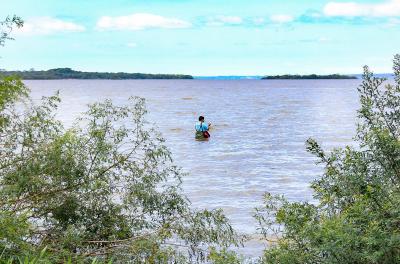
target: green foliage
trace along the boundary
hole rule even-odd
[[[312,185],[318,204],[290,202],[279,196],[266,195],[264,206],[257,209],[256,218],[259,222],[261,231],[266,239],[271,241],[271,247],[266,250],[262,259],[262,263],[400,263],[400,255],[400,128],[400,56],[396,55],[394,60],[395,84],[384,83],[384,79],[374,77],[367,67],[364,68],[363,83],[359,88],[361,107],[359,111],[359,122],[355,139],[360,145],[356,148],[349,147],[334,150],[329,154],[324,152],[317,142],[311,139],[307,143],[308,151],[315,155],[325,167],[325,173],[321,178],[314,181]]]
[[[3,110],[6,106],[6,104],[13,104],[14,102],[22,97],[26,97],[28,93],[28,90],[20,79],[14,76],[10,76],[12,77],[5,77],[1,79],[0,80],[0,88],[1,86],[0,95],[0,110]]]
[[[236,252],[227,250],[226,248],[221,249],[223,250],[218,250],[215,248],[211,248],[211,250],[209,256],[209,260],[214,264],[239,264],[244,262],[244,259],[237,254]]]
[[[13,257],[6,260],[0,257],[0,263],[12,264],[16,263],[17,264],[31,264],[46,263],[50,264],[51,262],[50,260],[46,258],[46,248],[44,248],[38,253],[40,254],[33,254],[28,256],[20,257]],[[65,261],[65,263],[69,263],[71,262]]]
[[[25,93],[20,81],[9,78],[3,82],[11,85],[0,86],[3,102],[0,114],[5,121],[0,128],[0,251],[4,259],[17,259],[32,256],[46,247],[46,259],[52,262],[71,260],[78,262],[97,257],[98,261],[163,263],[171,261],[180,262],[206,261],[208,255],[207,250],[210,246],[224,246],[237,245],[240,240],[221,211],[195,211],[190,208],[190,203],[182,193],[180,186],[182,172],[172,163],[171,154],[163,143],[163,138],[145,120],[146,111],[143,98],[131,98],[128,106],[115,106],[108,100],[90,105],[88,111],[68,130],[54,117],[60,100],[58,95],[42,99],[41,103],[33,104],[26,100],[22,105],[20,95]]]
[[[12,75],[2,78],[1,79],[2,75],[0,75],[0,111],[3,111],[7,104],[14,104],[19,98],[27,96],[28,90],[25,86],[20,79]],[[6,40],[12,40],[10,33],[15,26],[19,28],[23,26],[23,22],[21,18],[14,15],[15,16],[10,17],[8,16],[4,21],[0,21],[0,46],[4,46]],[[0,129],[4,126],[7,120],[3,115],[0,115]]]
[[[15,77],[6,77],[0,80],[0,111],[2,111],[19,100],[26,97],[28,93],[28,90],[22,82],[21,80]],[[9,121],[9,116],[2,114],[0,117],[0,132],[4,129]]]
[[[120,72],[116,73],[104,72],[86,72],[76,71],[69,68],[59,68],[55,69],[51,69],[46,71],[3,71],[2,74],[8,76],[13,75],[17,75],[24,79],[88,79],[112,79],[116,80],[127,79],[193,79],[193,77],[189,75],[169,74],[156,74],[134,73],[128,73]]]
[[[13,15],[15,16],[9,17],[11,16],[6,17],[6,19],[2,21],[0,21],[0,46],[4,46],[6,40],[12,40],[10,33],[14,27],[18,27],[19,28],[23,26],[23,21],[20,17]]]

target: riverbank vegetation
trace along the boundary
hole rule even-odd
[[[348,147],[334,150],[329,153],[324,152],[318,143],[311,139],[307,141],[307,148],[310,153],[314,154],[325,167],[325,174],[311,184],[317,203],[288,202],[284,197],[266,194],[264,205],[258,209],[256,215],[266,239],[272,239],[276,242],[266,250],[262,259],[262,263],[394,263],[400,263],[400,114],[400,55],[396,55],[394,61],[395,84],[384,83],[384,79],[374,77],[368,67],[364,68],[363,82],[358,89],[360,97],[361,107],[358,112],[359,119],[357,133],[354,139],[359,147]]]
[[[320,75],[312,74],[310,75],[285,75],[265,76],[261,78],[264,80],[276,80],[274,79],[281,80],[292,80],[311,79],[313,80],[318,79],[357,79],[357,77],[356,76],[346,75],[335,74],[327,75]]]
[[[221,210],[194,210],[181,190],[182,172],[175,165],[161,135],[146,122],[146,111],[144,99],[131,97],[129,105],[115,105],[108,100],[90,105],[87,111],[68,130],[55,116],[61,99],[58,93],[34,103],[29,97],[29,90],[18,77],[6,76],[0,80],[0,263],[222,263],[234,264],[246,262],[233,251],[242,244],[244,238],[235,232]],[[258,263],[400,263],[400,54],[394,58],[394,82],[386,84],[384,79],[374,77],[368,67],[364,68],[363,81],[359,88],[360,104],[357,134],[354,139],[359,146],[336,149],[327,154],[314,139],[307,140],[307,148],[325,167],[324,175],[312,183],[315,199],[313,203],[288,201],[282,196],[266,194],[262,205],[256,209],[254,217],[258,222],[260,231],[269,244]],[[17,18],[9,18],[0,25],[6,26],[1,35],[2,41],[10,38],[9,29],[13,26],[22,26],[22,21]]]
[[[15,75],[25,80],[43,80],[66,79],[109,79],[116,80],[139,79],[193,79],[193,77],[189,75],[169,74],[156,74],[134,73],[129,73],[119,72],[115,73],[107,72],[88,72],[76,71],[69,68],[59,68],[43,71],[37,71],[33,70],[27,71],[1,71],[0,74],[6,76],[11,76]]]

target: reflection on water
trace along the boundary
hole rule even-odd
[[[309,186],[310,181],[321,175],[322,169],[314,164],[315,159],[305,151],[305,141],[310,137],[317,138],[327,149],[350,144],[355,130],[354,124],[358,102],[356,90],[359,80],[324,80],[280,81],[243,80],[237,81],[193,80],[142,80],[116,81],[94,80],[58,80],[54,81],[26,81],[32,92],[33,98],[39,98],[43,95],[50,95],[59,89],[63,100],[58,116],[68,125],[85,109],[87,104],[110,97],[117,104],[124,104],[130,96],[138,96],[146,98],[149,111],[148,119],[156,124],[165,137],[177,164],[188,174],[184,179],[183,188],[195,207],[200,208],[223,208],[237,229],[243,232],[255,234],[255,223],[252,218],[253,208],[260,204],[264,192],[279,193],[285,194],[290,200],[304,201],[313,199]],[[206,121],[212,123],[211,139],[205,143],[194,140],[194,124],[199,115],[205,115]],[[255,256],[260,254],[263,244],[255,238],[244,251],[245,254]]]

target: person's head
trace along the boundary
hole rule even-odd
[[[204,122],[205,119],[204,116],[200,116],[198,120],[201,122]]]

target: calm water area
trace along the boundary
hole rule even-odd
[[[305,141],[310,137],[317,139],[326,150],[351,144],[355,131],[356,111],[359,105],[357,90],[360,80],[122,80],[61,80],[43,81],[24,81],[31,90],[34,99],[54,94],[59,89],[62,100],[57,116],[68,126],[83,112],[87,109],[87,104],[110,98],[116,104],[126,104],[130,96],[145,97],[149,112],[147,119],[154,124],[166,139],[166,143],[173,155],[175,162],[186,174],[183,179],[183,189],[195,208],[222,208],[237,230],[254,236],[246,249],[242,250],[243,254],[250,256],[259,256],[264,245],[257,239],[255,221],[252,217],[255,207],[260,205],[264,193],[284,194],[289,200],[300,201],[313,201],[310,182],[322,175],[323,167],[315,165],[316,159],[305,150]],[[199,115],[204,115],[207,122],[212,122],[211,139],[206,142],[194,141],[194,124]]]

